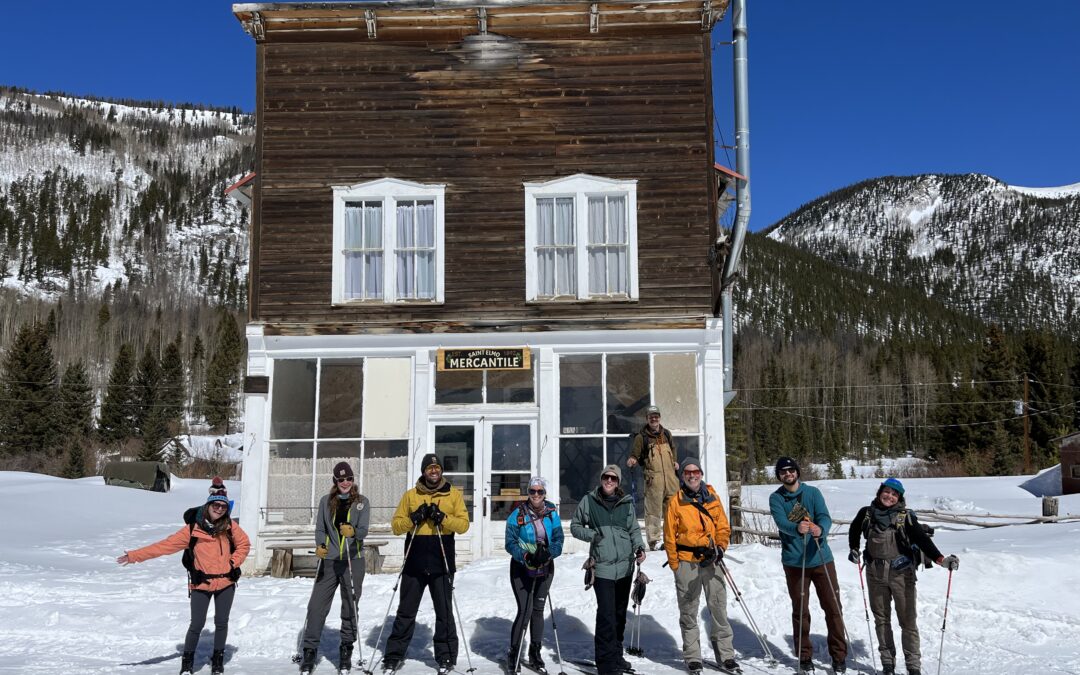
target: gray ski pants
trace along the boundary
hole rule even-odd
[[[352,580],[349,579],[349,560],[324,560],[312,590],[307,609],[306,623],[307,627],[303,642],[303,649],[317,649],[319,644],[322,631],[336,591],[340,591],[341,603],[341,645],[352,644],[357,639],[357,627],[355,619],[355,609],[350,601],[350,595],[354,595],[352,602],[358,603],[361,595],[365,572],[364,557],[359,557],[352,560]]]
[[[726,588],[722,572],[714,565],[701,565],[695,562],[681,561],[674,573],[683,644],[682,653],[684,661],[701,661],[702,657],[700,643],[698,617],[700,597],[703,591],[711,618],[709,630],[710,641],[717,652],[716,657],[721,661],[734,658],[733,633],[726,614]]]
[[[184,643],[184,652],[194,652],[205,623],[210,602],[213,598],[215,606],[215,614],[214,651],[224,650],[228,633],[228,625],[231,608],[236,588],[236,584],[231,584],[226,587],[213,593],[208,591],[192,590],[190,598],[191,619]]]
[[[896,649],[893,636],[890,606],[894,602],[901,630],[901,642],[907,670],[921,669],[920,638],[917,625],[916,590],[916,575],[913,565],[901,571],[892,570],[887,561],[874,560],[865,568],[871,611],[874,617],[882,666],[896,666]]]

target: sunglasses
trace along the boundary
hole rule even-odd
[[[619,483],[619,478],[613,475],[606,474],[601,477],[602,481],[614,482]]]
[[[335,483],[341,484],[342,483],[350,483],[354,481],[355,480],[351,477],[348,477],[344,478],[336,478],[334,479]]]
[[[215,508],[226,509],[228,505],[222,502],[213,502],[209,504],[210,508]]]
[[[781,475],[790,473],[791,474],[797,474],[798,472],[796,469],[790,468],[779,469],[779,474]]]
[[[684,476],[691,477],[702,476],[702,470],[684,470],[683,473]]]
[[[542,489],[529,489],[527,494],[534,495],[542,495],[546,494],[546,491]]]

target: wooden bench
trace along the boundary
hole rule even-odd
[[[310,537],[276,540],[266,546],[272,553],[270,571],[272,577],[285,578],[296,576],[314,576],[317,563],[314,543]],[[379,549],[389,543],[388,539],[364,539],[361,553],[365,560],[365,572],[376,574],[381,573],[384,557]],[[294,565],[294,558],[308,559],[309,565]]]

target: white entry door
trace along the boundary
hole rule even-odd
[[[516,504],[527,496],[527,484],[536,464],[536,418],[496,418],[477,416],[472,419],[456,419],[432,423],[433,450],[443,463],[444,474],[448,481],[462,490],[471,525],[468,534],[456,538],[459,562],[502,552],[506,518]]]

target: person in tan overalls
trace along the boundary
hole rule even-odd
[[[663,524],[670,498],[676,494],[680,486],[676,472],[678,466],[676,446],[671,435],[660,423],[661,414],[657,406],[649,406],[646,411],[647,423],[634,438],[627,466],[631,468],[641,463],[645,478],[645,519],[647,544],[650,550],[658,549],[663,542]]]

